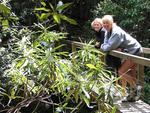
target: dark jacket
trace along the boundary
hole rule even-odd
[[[98,31],[100,32],[96,32],[95,30],[96,39],[99,43],[100,41],[100,44],[103,44],[104,42],[104,38],[105,32],[102,28]]]

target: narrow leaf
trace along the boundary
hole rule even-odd
[[[50,3],[49,4],[50,6],[53,11],[54,13],[55,11],[53,5]]]
[[[45,8],[46,4],[45,2],[41,2],[41,3]]]
[[[43,7],[39,8],[35,8],[36,11],[41,11],[50,12],[50,10],[45,8],[46,7]]]
[[[59,24],[60,24],[60,18],[59,14],[56,14],[56,12],[53,16],[55,22]]]
[[[44,20],[48,18],[50,15],[50,13],[42,13],[40,17],[40,20]]]
[[[97,70],[97,68],[92,64],[87,64],[85,65],[91,69],[93,69]]]
[[[77,25],[77,22],[75,20],[68,17],[64,15],[60,14],[60,18],[70,23],[70,24]]]
[[[71,5],[73,3],[66,3],[62,5],[57,7],[56,9],[57,11],[62,10],[63,10]]]

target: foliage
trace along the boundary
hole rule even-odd
[[[41,3],[43,7],[39,8],[35,8],[36,11],[43,11],[41,15],[40,16],[37,12],[37,16],[38,16],[40,20],[44,20],[48,18],[50,16],[52,16],[55,23],[60,24],[62,19],[63,20],[64,20],[70,23],[71,24],[77,25],[76,21],[58,12],[61,10],[62,11],[71,5],[71,3],[66,3],[62,5],[55,8],[50,2],[49,5],[50,8],[46,8],[48,7],[45,2],[41,2]]]
[[[100,2],[96,7],[93,11],[92,9],[93,16],[91,16],[91,20],[92,20],[96,17],[100,17],[100,18],[104,15],[109,14],[114,16],[114,18],[115,22],[126,30],[128,30],[126,31],[132,34],[132,36],[133,36],[139,40],[149,39],[149,33],[150,35],[149,28],[150,24],[149,23],[149,15],[150,1],[148,0],[128,0],[128,2],[125,0],[116,1],[114,0],[103,0],[105,1],[100,1]],[[144,46],[146,46],[145,44]]]
[[[61,45],[56,46],[56,42],[66,37],[66,33],[58,33],[49,31],[40,24],[36,26],[39,26],[40,30],[36,32],[30,30],[26,28],[19,30],[19,32],[15,31],[13,36],[17,38],[16,39],[13,44],[9,46],[10,50],[9,52],[5,51],[10,60],[8,63],[9,67],[4,70],[5,73],[2,73],[2,77],[0,86],[1,86],[0,92],[1,96],[1,105],[3,105],[0,110],[5,110],[8,112],[13,112],[13,113],[29,109],[31,107],[34,109],[31,111],[41,111],[40,107],[41,103],[44,103],[44,107],[49,113],[50,111],[57,112],[76,112],[82,109],[82,105],[87,105],[88,109],[96,108],[93,106],[98,106],[100,112],[101,111],[107,112],[109,113],[112,108],[113,104],[112,97],[113,99],[113,93],[112,88],[118,88],[112,84],[115,80],[115,77],[112,76],[110,72],[106,71],[103,66],[105,65],[100,61],[98,55],[103,55],[98,51],[91,48],[89,44],[82,49],[78,51],[73,53],[68,56],[68,53],[63,51],[57,51],[63,46]],[[17,40],[19,36],[22,37],[21,40]],[[94,95],[93,91],[97,93],[97,96]],[[95,105],[90,104],[94,101]],[[1,65],[5,65],[2,62]],[[6,60],[8,59],[3,59],[3,61]]]
[[[12,13],[10,7],[7,6],[7,2],[5,3],[4,1],[0,3],[0,22],[2,26],[3,29],[7,29],[11,23],[12,24],[16,22],[15,21],[19,20],[18,19],[15,15],[16,14]]]
[[[84,24],[83,28],[82,33],[83,31],[82,37],[85,38],[83,39],[87,41],[93,39],[96,39],[95,32],[92,28],[91,26],[91,22],[94,20],[89,20]],[[95,41],[96,41],[97,40],[95,40]]]

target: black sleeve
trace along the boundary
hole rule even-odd
[[[105,32],[103,31],[98,31],[100,32],[96,32],[96,37],[97,41],[101,43],[101,45],[104,41],[104,36]]]

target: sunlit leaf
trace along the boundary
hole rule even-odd
[[[46,4],[45,2],[41,2],[41,3],[45,8]]]
[[[10,14],[10,9],[6,6],[5,5],[0,3],[0,12],[4,13],[5,14]]]
[[[35,8],[36,11],[41,11],[50,12],[50,9],[46,9],[45,7],[40,7],[42,8]]]
[[[19,68],[25,63],[25,59],[21,59],[23,60],[18,61],[16,65],[17,68]]]
[[[87,64],[85,65],[91,69],[98,69],[92,64]]]
[[[75,20],[68,17],[64,15],[60,14],[60,18],[70,23],[70,24],[77,25],[78,24]]]
[[[112,109],[111,113],[116,113],[117,109],[114,105],[114,107]]]
[[[63,9],[67,8],[73,4],[71,3],[66,3],[62,5],[57,7],[56,9],[57,11],[61,10],[65,10]]]
[[[56,14],[53,14],[54,21],[59,24],[60,24],[60,18],[59,14],[55,13]]]
[[[50,13],[42,13],[40,17],[40,21],[41,20],[47,19],[50,15]]]
[[[2,25],[4,28],[8,28],[9,27],[9,23],[8,20],[2,20]]]
[[[79,95],[80,91],[79,93],[77,89],[74,94],[74,97],[77,104],[79,100]]]

